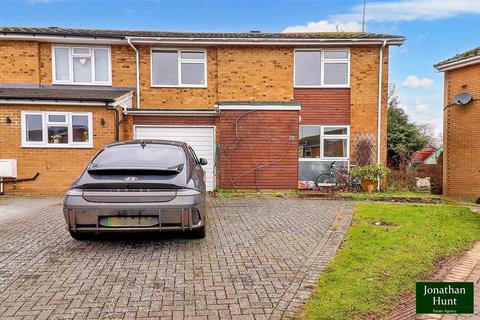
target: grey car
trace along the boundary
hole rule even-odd
[[[80,240],[93,233],[122,232],[143,232],[188,231],[190,236],[201,238],[205,237],[206,191],[204,171],[201,167],[207,163],[206,159],[198,158],[192,148],[185,143],[165,140],[133,140],[109,144],[97,153],[66,193],[63,210],[68,230],[73,238]]]

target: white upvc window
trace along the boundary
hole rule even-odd
[[[93,135],[92,112],[65,112],[43,111],[22,111],[21,115],[22,147],[57,148],[93,148]]]
[[[294,87],[301,88],[334,87],[350,87],[350,49],[296,49],[294,53]]]
[[[110,47],[96,47],[72,46],[54,45],[52,48],[52,78],[54,84],[96,85],[112,85],[111,68],[111,52]]]
[[[188,87],[207,88],[207,54],[205,50],[197,49],[184,49],[180,50],[176,49],[151,49],[151,87]]]
[[[314,183],[320,175],[331,173],[331,166],[335,161],[335,166],[340,169],[349,169],[349,154],[350,132],[350,127],[343,125],[300,125],[298,154],[299,160],[299,170],[298,175],[299,179],[299,183],[308,189],[313,187]]]
[[[322,126],[320,125],[300,125],[299,142],[299,159],[305,161],[324,161],[347,160],[349,159],[349,148],[350,130],[349,126],[335,125]]]

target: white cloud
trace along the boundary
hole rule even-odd
[[[326,20],[322,20],[317,22],[310,22],[305,25],[290,26],[284,29],[283,32],[334,32],[338,31],[343,32],[357,32],[362,30],[362,24],[358,22],[353,21],[344,23],[338,21],[336,22],[330,22]]]
[[[416,107],[416,111],[422,113],[426,113],[430,111],[428,104],[424,103],[419,99],[416,99],[415,102]]]
[[[402,83],[403,88],[404,87],[411,88],[428,88],[433,86],[434,82],[432,79],[428,78],[419,78],[418,76],[414,75],[409,75]]]
[[[392,22],[422,20],[433,20],[449,18],[464,14],[480,14],[480,0],[398,0],[396,1],[389,1],[367,2],[365,20],[367,22]],[[361,31],[363,4],[359,4],[350,8],[349,12],[330,16],[326,19],[315,22],[310,22],[305,25],[290,26],[285,28],[283,32],[300,32],[337,31],[337,25],[344,31]]]
[[[463,14],[480,14],[480,0],[407,0],[409,1],[377,2],[373,2],[367,3],[366,10],[366,21],[385,22],[423,20],[434,20],[452,17]],[[358,5],[352,8],[353,13],[358,15],[363,9],[363,5]]]

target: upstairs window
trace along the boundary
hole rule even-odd
[[[69,84],[92,85],[111,85],[111,55],[109,47],[80,47],[58,46],[52,46],[52,58],[53,84]]]
[[[349,50],[330,50],[312,50],[304,49],[295,51],[295,76],[294,83],[295,87],[349,87],[350,69],[350,54]]]
[[[53,112],[31,111],[24,111],[22,114],[22,146],[27,147],[51,147],[58,148],[65,147],[90,148],[93,146],[92,137],[92,113],[86,112]]]
[[[154,49],[151,53],[151,85],[154,87],[206,87],[207,83],[206,72],[207,74],[206,52],[203,50],[172,50]]]

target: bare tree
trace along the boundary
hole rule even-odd
[[[442,133],[437,134],[434,129],[432,125],[429,123],[422,123],[420,124],[416,124],[417,127],[421,135],[425,137],[428,141],[428,144],[432,146],[437,148],[443,145],[443,137]]]

